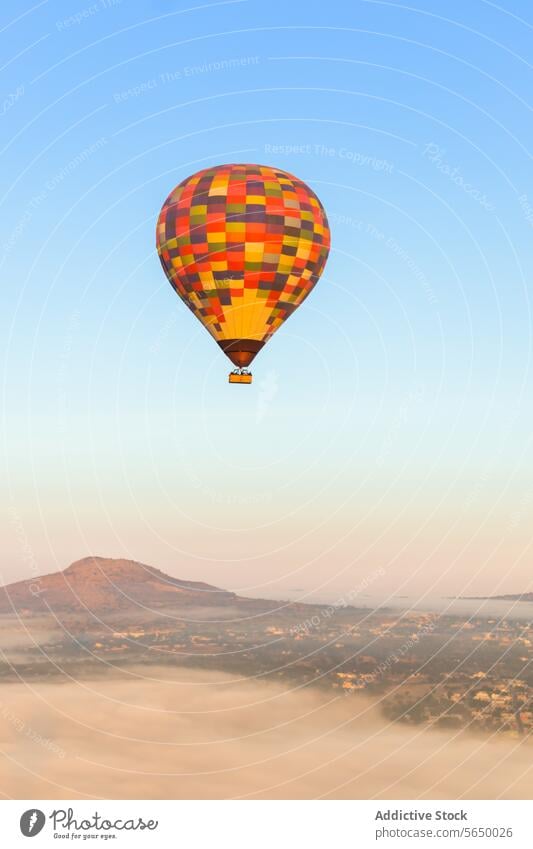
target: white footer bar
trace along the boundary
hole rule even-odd
[[[1,845],[6,847],[31,846],[35,848],[66,845],[133,847],[143,846],[168,848],[207,849],[230,847],[234,849],[289,849],[294,846],[312,849],[387,847],[496,847],[518,849],[531,849],[533,842],[531,827],[533,803],[526,801],[437,801],[433,802],[389,801],[165,801],[158,800],[114,801],[9,801],[0,801],[2,829]]]

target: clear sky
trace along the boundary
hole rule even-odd
[[[369,585],[373,594],[470,594],[531,589],[532,458],[531,287],[533,260],[532,108],[533,12],[528,2],[349,2],[323,3],[248,0],[213,3],[130,0],[22,0],[0,11],[1,72],[0,141],[1,164],[0,217],[2,408],[1,486],[5,527],[0,554],[1,581],[57,570],[90,553],[139,559],[182,577],[202,579],[250,593],[348,589]],[[176,296],[162,273],[155,249],[155,221],[171,187],[201,167],[225,162],[253,162],[287,169],[308,183],[324,202],[332,229],[332,252],[320,285],[254,362],[252,387],[227,385],[228,361]]]

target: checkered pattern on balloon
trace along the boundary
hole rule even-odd
[[[309,294],[321,275],[329,252],[330,234],[326,215],[317,195],[299,179],[281,170],[267,166],[231,164],[208,168],[193,175],[176,186],[163,205],[157,224],[157,246],[162,266],[175,291],[206,328],[236,367],[235,374],[248,374],[247,367],[268,340]]]

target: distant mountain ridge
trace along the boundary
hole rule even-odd
[[[62,571],[10,584],[0,589],[0,613],[34,614],[48,612],[86,612],[109,611],[117,612],[145,607],[149,609],[187,605],[208,606],[229,604],[238,598],[234,593],[212,586],[206,583],[174,578],[151,566],[132,560],[90,556],[74,562]]]
[[[509,601],[520,601],[533,602],[533,592],[523,592],[525,593],[511,594],[507,594],[492,596],[464,597],[465,596],[459,597],[465,600],[491,600],[496,601],[500,600]]]
[[[130,559],[89,556],[74,562],[62,571],[12,583],[0,588],[0,614],[33,615],[53,614],[93,615],[135,612],[137,618],[145,611],[147,615],[158,610],[177,608],[239,608],[252,614],[269,612],[281,606],[306,615],[313,609],[320,609],[325,605],[299,602],[278,602],[271,600],[244,597],[204,582],[174,578],[152,566]],[[533,591],[520,594],[510,594],[488,597],[458,597],[466,600],[497,600],[533,602]]]

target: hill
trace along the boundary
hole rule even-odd
[[[520,594],[511,594],[499,595],[490,597],[495,600],[516,601],[520,601],[533,602],[533,592],[527,592]]]
[[[10,584],[0,589],[0,614],[9,614],[78,613],[120,612],[134,608],[138,610],[188,605],[204,607],[225,605],[234,602],[237,598],[234,593],[226,591],[202,582],[176,579],[151,566],[127,559],[115,559],[92,556],[76,561],[63,571]]]
[[[476,601],[484,600],[482,601],[516,601],[533,602],[533,592],[526,592],[519,594],[506,594],[491,596],[461,596],[457,598],[465,600]]]

